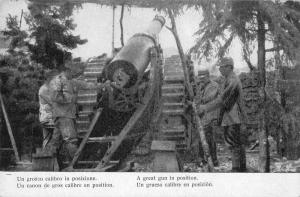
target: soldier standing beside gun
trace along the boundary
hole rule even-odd
[[[198,70],[198,75],[196,78],[196,91],[195,102],[196,106],[204,105],[214,101],[213,100],[217,98],[219,91],[219,85],[215,82],[209,79],[209,71],[207,70],[200,70],[199,72]],[[214,131],[217,125],[218,114],[218,110],[213,110],[211,111],[206,113],[202,116],[200,117],[202,122],[207,142],[209,146],[210,154],[212,158],[213,164],[214,166],[218,166],[217,154],[217,150]],[[200,156],[204,157],[204,153],[202,147],[203,146],[199,146],[199,152]]]
[[[199,114],[204,114],[216,109],[220,109],[219,123],[224,127],[224,136],[225,140],[230,146],[232,154],[232,172],[242,172],[246,171],[246,157],[245,153],[244,140],[241,131],[241,125],[243,120],[242,99],[242,87],[241,83],[239,79],[233,71],[234,65],[233,59],[228,57],[220,60],[219,65],[219,69],[221,73],[225,78],[224,84],[222,86],[220,94],[217,99],[212,102],[198,107]]]
[[[47,144],[50,140],[53,132],[54,127],[53,112],[53,104],[51,98],[52,91],[51,90],[50,86],[50,82],[58,73],[58,71],[53,70],[55,71],[49,71],[46,75],[46,79],[44,83],[40,88],[38,93],[39,99],[39,120],[42,126],[43,136],[43,143],[42,148],[45,148]]]
[[[52,138],[48,144],[48,147],[52,153],[56,154],[63,144],[66,149],[71,160],[74,156],[77,150],[77,133],[75,125],[76,111],[76,103],[78,90],[81,89],[103,88],[105,84],[100,84],[88,83],[84,81],[80,80],[73,79],[72,73],[70,68],[66,68],[52,80],[51,83],[53,91],[52,96],[53,107],[54,129]],[[61,158],[58,158],[58,162],[61,168],[62,167]]]

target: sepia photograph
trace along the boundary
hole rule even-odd
[[[294,0],[0,0],[0,174],[0,187],[7,188],[1,192],[0,196],[36,196],[23,191],[47,191],[44,196],[53,196],[52,190],[58,189],[62,192],[71,188],[92,190],[89,196],[97,196],[97,189],[117,188],[119,182],[129,180],[121,188],[142,191],[155,191],[144,196],[162,196],[162,192],[176,188],[172,196],[196,196],[197,192],[205,192],[202,196],[225,196],[240,196],[221,184],[227,176],[235,185],[247,188],[245,196],[252,196],[252,192],[268,190],[260,196],[282,196],[286,190],[288,196],[299,197],[300,171],[300,1]],[[276,188],[286,180],[286,188]],[[209,194],[208,190],[215,187],[216,191]],[[73,191],[74,196],[82,195]],[[277,185],[271,181],[277,179]]]

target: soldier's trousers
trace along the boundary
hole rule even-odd
[[[77,132],[75,126],[75,120],[73,119],[59,117],[61,118],[57,118],[54,122],[54,129],[52,137],[50,141],[47,146],[48,146],[52,153],[57,153],[58,160],[62,160],[61,155],[58,154],[58,152],[64,145],[64,147],[67,151],[68,155],[67,155],[69,160],[71,160],[74,156],[77,150]]]
[[[241,132],[241,125],[239,124],[233,124],[235,125],[225,126],[224,129],[224,136],[226,143],[228,143],[230,147],[232,156],[231,155],[232,163],[232,171],[235,172],[245,172],[246,170],[246,158],[245,149],[244,145],[245,141],[244,137]]]
[[[47,145],[50,141],[51,140],[54,128],[52,127],[48,127],[43,125],[42,127],[43,137],[43,142],[42,147],[43,149],[46,148]]]
[[[205,136],[207,141],[212,159],[214,166],[216,166],[218,165],[217,152],[217,148],[215,140],[214,129],[214,127],[210,125],[204,127]],[[201,157],[204,157],[204,152],[202,147],[200,143],[199,148],[199,153]]]

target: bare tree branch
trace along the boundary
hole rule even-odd
[[[283,48],[281,47],[275,47],[267,49],[266,48],[265,52],[273,52],[277,50],[283,50]]]
[[[122,47],[124,46],[124,42],[123,29],[123,23],[124,9],[124,3],[121,8],[121,14],[120,19],[119,23],[120,21],[120,26],[121,34],[120,39]]]

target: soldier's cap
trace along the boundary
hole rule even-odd
[[[46,80],[50,80],[51,79],[55,76],[59,74],[59,71],[55,69],[51,70],[46,70],[45,72],[45,76]]]
[[[209,71],[206,69],[204,70],[200,70],[199,69],[197,78],[203,78],[209,75]]]
[[[218,62],[217,66],[221,67],[229,65],[234,66],[234,62],[232,58],[230,57],[225,57],[221,59],[220,58],[219,64]]]
[[[68,70],[73,74],[71,75],[78,76],[80,75],[83,74],[86,64],[83,62],[69,62],[64,65],[64,70]]]

